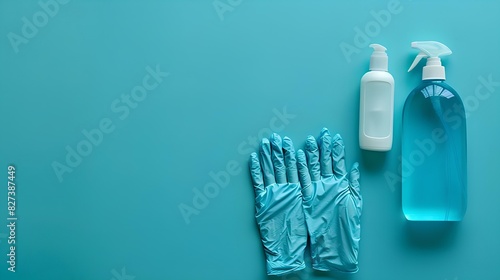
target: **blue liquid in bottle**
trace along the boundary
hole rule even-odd
[[[441,80],[426,80],[411,92],[405,103],[403,114],[402,149],[402,199],[403,211],[407,219],[413,221],[461,221],[466,211],[467,203],[467,145],[465,112],[462,100],[454,89]]]

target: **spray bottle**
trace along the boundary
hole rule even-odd
[[[461,98],[453,88],[444,82],[446,77],[444,65],[442,66],[440,57],[452,54],[451,50],[443,44],[435,41],[424,41],[420,42],[412,42],[411,47],[421,50],[408,71],[412,70],[422,58],[427,58],[427,64],[423,68],[422,82],[412,91],[406,100],[403,111],[402,130],[402,206],[406,219],[414,221],[460,221],[465,214],[467,205],[467,143],[465,109]]]

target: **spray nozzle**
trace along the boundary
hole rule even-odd
[[[424,66],[423,71],[423,80],[436,79],[445,79],[445,72],[444,68],[441,64],[440,56],[450,55],[452,52],[447,46],[439,42],[433,41],[419,41],[411,43],[411,47],[421,50],[416,57],[409,69],[408,72],[412,70],[420,61],[423,57],[428,58],[426,66]]]
[[[379,44],[372,44],[368,46],[374,49],[370,59],[370,70],[373,71],[373,70],[378,71],[388,71],[388,57],[386,51],[387,49],[383,46]]]

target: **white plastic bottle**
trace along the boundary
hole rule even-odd
[[[388,151],[392,149],[393,135],[394,95],[394,79],[388,71],[388,57],[386,53],[386,48],[378,44],[371,44],[370,47],[374,49],[370,59],[370,71],[363,75],[361,80],[360,101],[359,136],[359,144],[361,149],[375,151]]]

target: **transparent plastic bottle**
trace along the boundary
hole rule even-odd
[[[439,58],[429,59],[426,67],[432,67],[424,69],[423,82],[412,91],[406,100],[403,111],[402,152],[402,199],[403,211],[407,220],[418,221],[461,221],[467,209],[467,144],[465,111],[463,103],[457,92],[450,86],[444,82],[444,69],[441,65]],[[440,55],[430,52],[429,56],[434,58]],[[411,70],[417,63],[413,63]]]

